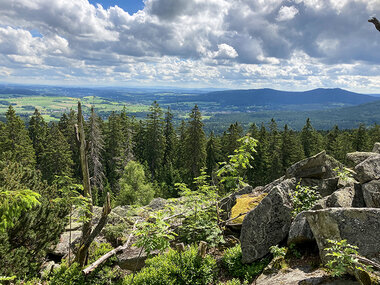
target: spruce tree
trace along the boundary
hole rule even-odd
[[[306,123],[301,132],[301,140],[303,147],[304,153],[306,157],[309,157],[317,153],[322,150],[323,146],[323,137],[317,132],[315,130],[312,126],[309,118],[308,117]]]
[[[31,117],[29,121],[29,137],[31,138],[36,157],[37,167],[40,168],[41,158],[45,148],[45,146],[47,142],[48,128],[47,124],[44,119],[41,115],[37,108],[36,108],[33,115]]]
[[[1,134],[0,135],[0,160],[8,160],[20,163],[25,166],[34,167],[36,162],[35,153],[33,147],[32,142],[25,127],[24,123],[20,117],[16,115],[15,111],[11,105],[10,105],[6,114],[6,121],[5,125],[3,125]]]
[[[296,133],[288,128],[288,127],[287,123],[284,127],[284,130],[282,134],[281,153],[283,172],[290,166],[296,162],[297,162],[304,158],[303,149],[300,141]]]
[[[225,160],[227,160],[228,156],[233,154],[235,149],[236,149],[241,145],[238,143],[238,139],[240,139],[243,135],[243,129],[241,125],[237,122],[234,122],[236,123],[230,125],[226,132],[224,132],[222,138],[221,137],[222,151],[224,159]]]
[[[151,172],[152,179],[156,178],[156,177],[159,172],[162,165],[164,152],[165,142],[163,126],[164,122],[162,109],[160,108],[158,103],[155,100],[149,109],[150,111],[147,116],[146,124],[145,141],[145,160],[147,161],[149,168]]]
[[[60,131],[57,125],[53,123],[49,130],[46,146],[44,151],[41,157],[41,169],[43,176],[48,182],[52,182],[55,178],[55,176],[72,176],[72,165],[73,167],[72,155],[70,147],[62,133]]]
[[[187,126],[185,136],[185,163],[187,172],[185,178],[189,185],[193,180],[194,178],[200,175],[201,168],[205,166],[206,154],[206,136],[203,127],[202,117],[197,105],[195,105],[190,114],[190,119]]]
[[[368,135],[367,130],[364,124],[360,124],[358,128],[358,129],[355,130],[353,140],[353,146],[356,151],[368,151],[370,150],[369,139]]]

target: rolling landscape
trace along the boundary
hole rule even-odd
[[[327,130],[336,125],[344,129],[355,128],[361,123],[368,125],[380,123],[380,114],[377,110],[380,105],[380,97],[376,94],[360,94],[337,88],[333,89],[325,89],[321,88],[302,92],[292,92],[267,89],[231,90],[211,91],[207,89],[133,88],[97,88],[11,85],[0,85],[0,117],[4,119],[4,115],[9,105],[12,105],[20,116],[27,118],[33,114],[36,107],[47,121],[58,121],[62,114],[76,107],[78,100],[82,101],[84,114],[88,116],[92,105],[103,119],[108,117],[112,111],[119,112],[125,108],[128,114],[137,118],[145,120],[150,106],[155,100],[164,109],[170,107],[174,115],[174,123],[178,126],[182,119],[186,119],[189,111],[196,104],[200,107],[205,124],[206,130],[221,133],[232,123],[239,122],[246,130],[251,123],[266,124],[273,118],[281,125],[287,124],[295,130],[300,130],[305,123],[306,119],[310,118],[315,128],[321,130]]]

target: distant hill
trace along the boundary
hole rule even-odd
[[[337,88],[333,89],[325,89],[321,88],[308,91],[300,92],[281,91],[268,88],[264,89],[234,90],[218,91],[196,96],[195,101],[202,101],[217,102],[223,105],[241,106],[264,105],[296,105],[319,104],[341,104],[358,105],[378,100],[378,98],[368,95],[360,94]]]

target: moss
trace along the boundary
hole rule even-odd
[[[242,195],[236,199],[236,203],[233,207],[231,211],[231,218],[234,218],[238,216],[242,213],[245,213],[255,208],[267,195],[267,193],[265,193],[258,195],[250,194],[246,194]],[[245,216],[246,215],[243,215],[238,218],[232,221],[232,223],[238,224],[242,223]]]

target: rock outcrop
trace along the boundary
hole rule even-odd
[[[278,185],[272,189],[266,197],[262,200],[260,204],[247,214],[243,221],[240,238],[242,250],[242,259],[243,263],[250,263],[266,255],[269,251],[270,246],[276,245],[283,240],[287,236],[291,223],[292,216],[291,213],[292,208],[291,206],[289,194],[291,190],[295,187],[295,178]]]
[[[362,162],[355,166],[356,177],[357,179],[360,183],[365,183],[369,181],[374,180],[380,179],[380,154],[376,154],[376,155],[371,156],[366,159]]]
[[[289,232],[287,243],[288,245],[292,244],[296,244],[312,242],[316,240],[315,239],[305,215],[305,212],[302,212],[296,216],[291,225]]]
[[[326,209],[305,212],[306,217],[318,245],[321,258],[325,261],[325,253],[324,249],[329,246],[327,239],[338,240],[346,239],[348,243],[357,246],[359,254],[371,259],[378,260],[380,256],[380,209],[374,208],[330,208]]]
[[[374,180],[369,182],[362,185],[362,188],[364,200],[367,207],[378,208],[380,208],[380,180]]]

